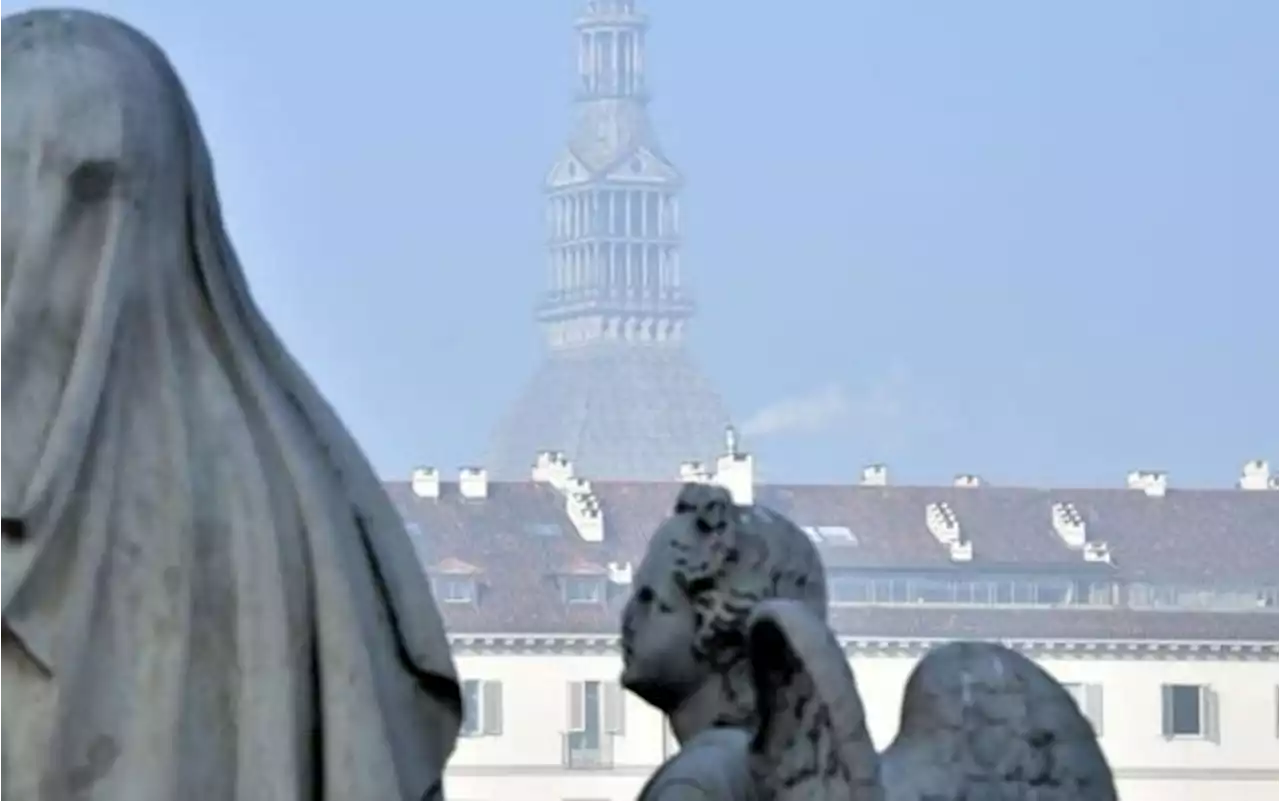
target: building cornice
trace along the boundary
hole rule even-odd
[[[1280,644],[1266,641],[1194,640],[1171,641],[1119,639],[1003,638],[998,642],[1016,650],[1036,655],[1067,658],[1156,659],[1172,658],[1222,660],[1276,660]],[[579,655],[620,653],[620,639],[617,635],[599,634],[559,634],[494,633],[490,634],[451,634],[448,638],[455,653],[501,655]],[[838,638],[849,656],[887,656],[918,657],[932,648],[953,640],[949,638],[859,637]]]
[[[533,776],[542,777],[547,776],[563,779],[606,775],[611,778],[631,778],[643,780],[649,778],[661,766],[657,764],[617,764],[592,768],[570,768],[557,764],[470,764],[454,759],[447,765],[446,778],[503,778],[518,780]],[[1277,769],[1271,768],[1200,767],[1133,767],[1113,766],[1112,772],[1116,780],[1276,782],[1278,777]]]

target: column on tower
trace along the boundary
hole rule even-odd
[[[595,231],[592,219],[596,193],[587,186],[562,192],[552,197],[548,203],[553,267],[551,286],[553,293],[582,293],[598,287],[592,241]]]

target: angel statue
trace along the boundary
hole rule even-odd
[[[898,735],[879,757],[869,748],[865,720],[846,656],[830,629],[800,605],[788,600],[770,600],[757,605],[749,624],[747,649],[760,707],[760,722],[751,743],[749,761],[756,801],[1117,801],[1113,778],[1091,726],[1065,688],[1031,660],[1001,645],[979,642],[953,642],[931,650],[914,669],[906,685]]]
[[[17,801],[172,801],[176,799],[283,801],[442,798],[441,778],[462,718],[460,692],[441,617],[398,515],[353,439],[255,306],[222,220],[208,148],[187,95],[165,55],[143,33],[92,12],[49,10],[4,17],[2,26],[3,212],[2,260],[3,487],[3,797]]]
[[[725,488],[707,484],[688,484],[678,493],[674,514],[653,534],[644,557],[633,576],[632,594],[623,613],[622,642],[624,666],[621,684],[665,715],[682,748],[651,779],[640,796],[645,801],[678,801],[698,799],[753,799],[749,761],[749,741],[759,724],[759,706],[746,646],[750,617],[761,601],[781,597],[802,605],[814,621],[826,621],[827,595],[821,558],[809,538],[790,521],[762,506],[735,506]]]
[[[724,489],[690,484],[680,494],[674,515],[653,535],[623,621],[624,684],[669,717],[683,748],[656,772],[640,796],[645,801],[1015,801],[1115,801],[1114,783],[1093,731],[1064,688],[1030,660],[996,644],[957,642],[934,649],[917,666],[907,684],[899,734],[884,754],[877,754],[867,728],[864,709],[848,659],[825,620],[826,601],[821,562],[810,540],[785,518],[760,506],[734,507]]]

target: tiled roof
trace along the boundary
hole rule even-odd
[[[818,544],[829,569],[944,571],[957,575],[1022,573],[1102,577],[1116,582],[1221,587],[1274,587],[1278,580],[1280,502],[1275,491],[1169,489],[1163,497],[1150,497],[1138,490],[1056,490],[1001,488],[822,486],[757,486],[756,501],[785,514],[802,527],[838,527],[848,532]],[[490,482],[485,500],[463,499],[456,484],[441,483],[439,499],[416,498],[406,481],[386,485],[403,516],[421,532],[420,550],[427,564],[452,573],[483,572],[483,587],[475,603],[441,603],[448,627],[457,634],[613,634],[630,587],[609,581],[603,603],[572,603],[566,599],[561,580],[572,575],[606,575],[641,558],[648,536],[669,513],[680,485],[673,482],[592,482],[605,521],[603,542],[584,542],[566,513],[566,498],[550,485],[530,482]],[[1275,610],[1242,612],[1150,611],[1125,609],[960,607],[922,606],[833,606],[832,621],[842,635],[876,637],[943,637],[1196,640],[1277,640],[1280,620]],[[1111,564],[1088,563],[1054,531],[1051,509],[1061,503],[1071,503],[1084,522],[1088,539],[1107,542]],[[974,548],[972,562],[957,565],[926,526],[926,507],[939,502],[949,505]]]

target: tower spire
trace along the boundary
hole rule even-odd
[[[693,315],[693,302],[683,285],[680,258],[679,172],[664,155],[648,118],[645,72],[646,17],[636,9],[634,0],[591,0],[577,20],[579,89],[576,97],[574,126],[568,145],[548,175],[545,184],[548,233],[548,285],[537,311],[551,349],[560,350],[600,341],[639,344],[672,344],[682,342],[685,322]]]
[[[644,49],[648,18],[636,10],[634,0],[590,0],[574,25],[579,35],[578,59],[579,99],[630,97],[644,102],[645,94]]]
[[[549,349],[530,383],[496,431],[491,461],[495,478],[527,480],[533,454],[548,448],[570,455],[577,475],[605,479],[670,480],[681,462],[722,453],[727,413],[719,396],[683,346],[684,326],[695,310],[683,280],[681,260],[680,174],[663,152],[647,115],[646,46],[647,22],[632,0],[596,0],[585,3],[574,27],[578,58],[573,124],[568,141],[546,176],[547,283],[536,312]]]

